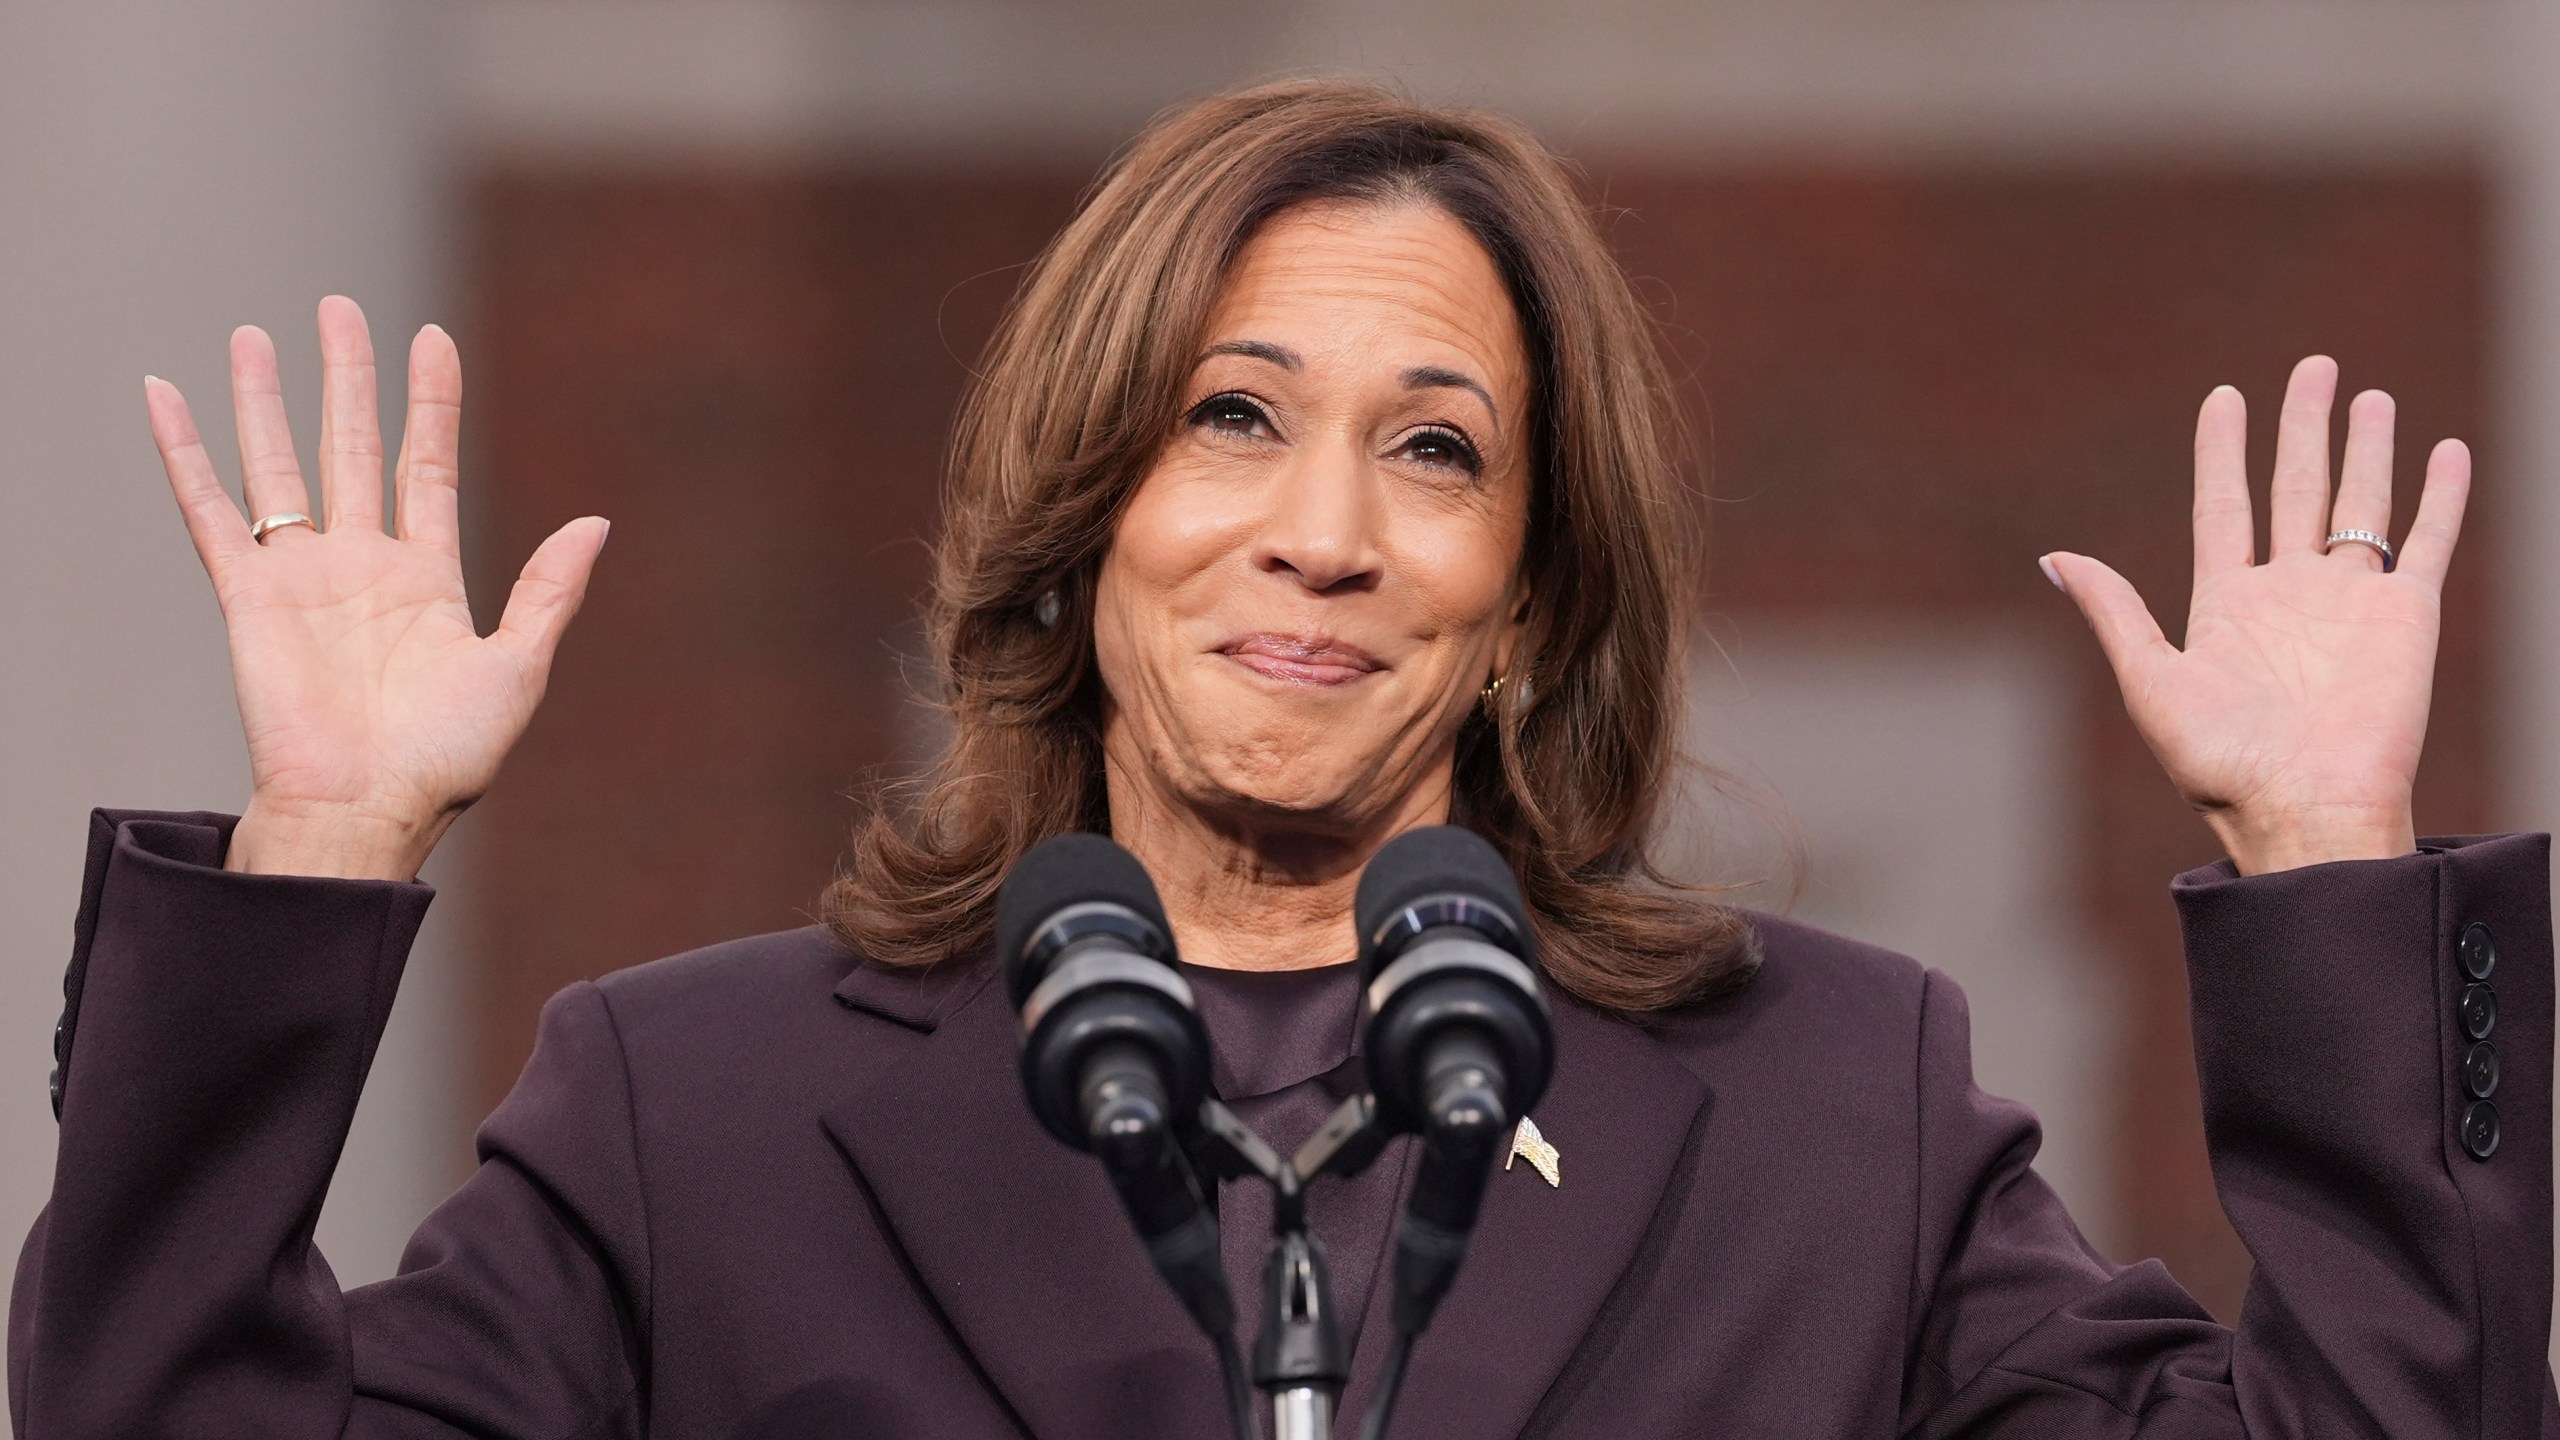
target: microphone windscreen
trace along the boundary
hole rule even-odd
[[[1000,887],[996,909],[996,950],[1011,1000],[1017,1010],[1045,976],[1033,971],[1023,947],[1059,910],[1084,903],[1113,903],[1131,910],[1170,938],[1170,928],[1150,876],[1133,854],[1105,836],[1080,832],[1056,836],[1033,847],[1017,860]]]
[[[1401,908],[1428,896],[1453,893],[1465,895],[1499,910],[1511,923],[1525,944],[1535,944],[1525,901],[1507,862],[1487,840],[1463,827],[1444,825],[1410,830],[1385,844],[1366,865],[1356,889],[1355,911],[1362,981],[1373,978],[1389,957],[1378,955],[1375,940],[1381,926]]]

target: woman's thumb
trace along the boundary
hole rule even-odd
[[[2109,566],[2092,558],[2068,552],[2053,552],[2038,559],[2045,576],[2075,604],[2092,630],[2121,683],[2145,667],[2161,653],[2172,649],[2136,589]]]

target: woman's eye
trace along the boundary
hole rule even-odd
[[[1273,432],[1267,415],[1259,405],[1241,395],[1223,394],[1205,400],[1195,407],[1189,418],[1192,425],[1242,435],[1266,435]]]
[[[1431,427],[1411,435],[1401,448],[1403,453],[1426,464],[1444,466],[1472,475],[1481,473],[1481,460],[1475,448],[1461,436],[1452,431]]]

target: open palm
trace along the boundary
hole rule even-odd
[[[232,867],[338,874],[413,874],[451,818],[485,791],[541,698],[555,646],[578,605],[607,527],[594,517],[571,522],[537,548],[514,588],[497,631],[480,637],[467,608],[460,565],[456,478],[461,372],[452,341],[432,326],[412,346],[408,417],[395,476],[396,534],[382,530],[382,450],[371,345],[362,314],[350,300],[331,296],[320,305],[323,386],[319,470],[324,509],[320,525],[283,523],[258,536],[221,487],[183,397],[164,381],[145,381],[152,428],[187,525],[223,610],[255,787],[232,848]],[[286,416],[272,343],[262,331],[246,326],[232,337],[232,374],[248,513],[267,521],[311,511]]]
[[[2206,399],[2197,424],[2194,520],[2195,576],[2184,648],[2170,645],[2134,588],[2100,561],[2063,552],[2046,557],[2047,568],[2088,618],[2120,682],[2129,713],[2184,798],[2204,815],[2244,872],[2406,853],[2415,845],[2410,803],[2429,710],[2444,575],[2453,553],[2469,489],[2470,456],[2459,440],[2440,443],[2431,455],[2416,517],[2393,567],[2373,545],[2332,537],[2345,530],[2389,534],[2394,403],[2378,390],[2355,397],[2334,502],[2330,486],[2329,419],[2338,377],[2333,361],[2316,356],[2297,366],[2287,390],[2270,493],[2268,559],[2258,563],[2245,461],[2245,406],[2238,391],[2223,386]]]

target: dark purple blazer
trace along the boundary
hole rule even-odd
[[[868,966],[814,929],[742,940],[570,987],[546,1007],[535,1058],[480,1134],[480,1170],[420,1228],[397,1279],[343,1293],[312,1243],[313,1226],[428,892],[423,886],[225,874],[223,817],[99,814],[72,961],[56,1189],[22,1256],[10,1317],[10,1404],[22,1438],[504,1436],[1215,1438],[1225,1432],[1213,1357],[1148,1267],[1096,1166],[1043,1136],[1019,1096],[1012,1017],[983,964],[909,975]],[[2546,837],[2435,841],[2424,854],[2242,879],[2212,868],[2179,879],[2208,1135],[2222,1200],[2258,1265],[2237,1331],[2215,1325],[2155,1261],[2121,1268],[2093,1252],[2030,1165],[2039,1137],[2030,1114],[1973,1086],[1964,1000],[1949,980],[1901,957],[1775,918],[1759,921],[1767,963],[1741,995],[1637,1027],[1557,997],[1557,1079],[1534,1117],[1564,1154],[1560,1189],[1521,1168],[1495,1174],[1469,1263],[1415,1357],[1396,1432],[1406,1437],[2399,1437],[2560,1437],[2546,1349],[2552,1294],[2552,962]],[[2494,949],[2500,1143],[2485,1160],[2466,1149],[2461,1003],[2484,940]],[[1388,1326],[1371,1314],[1345,1410],[1369,1398]]]

